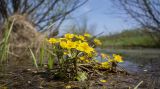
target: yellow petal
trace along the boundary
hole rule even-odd
[[[87,33],[85,33],[84,36],[89,37],[91,37],[91,35]]]
[[[102,79],[101,81],[100,79],[100,82],[105,83],[108,81]]]
[[[123,62],[122,57],[119,55],[113,54],[114,60],[117,62]]]
[[[65,86],[66,89],[70,89],[73,88],[69,85]]]

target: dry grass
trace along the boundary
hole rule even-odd
[[[25,63],[26,65],[26,62],[32,62],[32,58],[30,53],[29,48],[33,50],[34,54],[38,54],[38,49],[39,51],[40,47],[43,40],[44,42],[45,36],[36,31],[36,28],[32,25],[30,21],[26,20],[28,19],[24,17],[26,16],[16,15],[12,15],[14,16],[11,16],[8,20],[6,24],[4,24],[4,27],[8,24],[12,24],[10,23],[12,22],[14,18],[15,19],[10,36],[8,41],[9,47],[9,53],[8,51],[9,55],[9,61],[14,61],[16,63]],[[2,31],[1,34],[3,35],[5,31],[7,29],[3,28],[2,27]],[[3,37],[3,36],[0,38],[2,41]]]

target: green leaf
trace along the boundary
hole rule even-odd
[[[76,78],[78,81],[85,81],[87,78],[87,73],[85,72],[78,72]]]
[[[52,56],[51,54],[48,60],[48,65],[49,69],[52,69],[53,67],[54,61]]]

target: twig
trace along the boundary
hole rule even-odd
[[[89,72],[93,72],[87,68],[83,66],[78,66],[81,68]]]
[[[142,81],[139,83],[138,84],[134,89],[138,89],[138,87],[144,82]]]
[[[21,57],[11,52],[7,52],[10,54],[18,58],[19,58]]]
[[[97,71],[99,70],[95,70],[96,73],[102,76],[103,76],[105,75],[99,72]]]
[[[80,66],[92,66],[89,64],[77,64]]]

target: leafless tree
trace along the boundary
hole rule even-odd
[[[75,10],[79,7],[86,3],[89,0],[0,0],[0,24],[2,24],[7,20],[9,16],[11,16],[15,14],[26,14],[29,19],[31,19],[34,24],[38,29],[40,31],[44,31],[46,30],[45,27],[57,22],[59,22],[59,24],[58,26],[64,21],[65,17]]]
[[[156,41],[157,39],[160,43],[160,0],[113,0],[113,3],[119,8],[125,12],[125,14],[129,15],[129,16],[142,25],[142,27],[147,28],[147,31],[152,33],[152,36],[156,37]]]

